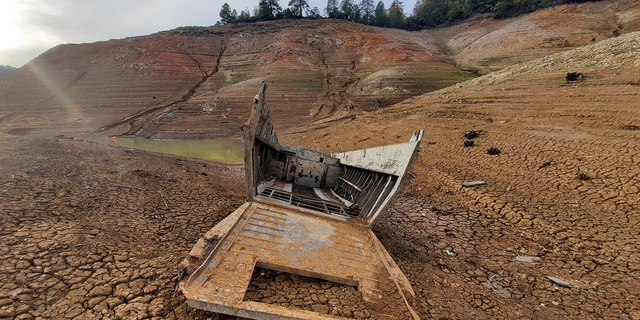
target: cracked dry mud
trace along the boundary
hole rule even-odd
[[[177,265],[200,236],[243,202],[242,167],[100,145],[81,141],[14,137],[0,134],[0,212],[2,216],[0,232],[0,316],[7,318],[133,319],[137,318],[216,319],[229,317],[190,309],[174,292]],[[582,238],[611,237],[601,244],[618,247],[620,253],[637,249],[634,236],[613,228],[599,232],[578,223],[555,232],[529,224],[512,222],[490,210],[499,197],[487,195],[488,190],[455,188],[449,176],[439,171],[427,174],[424,168],[431,167],[425,154],[436,154],[430,148],[441,147],[444,152],[468,152],[460,143],[465,139],[460,132],[447,143],[436,136],[427,139],[419,162],[416,182],[395,204],[389,217],[381,221],[374,231],[410,280],[417,295],[411,304],[422,318],[573,318],[626,317],[637,320],[639,300],[637,273],[623,253],[608,258],[607,253],[585,245]],[[593,225],[617,225],[619,221],[584,210],[553,211],[562,224],[570,224],[571,219],[597,219]],[[576,286],[569,288],[554,284],[546,275],[558,277]],[[516,256],[538,256],[538,263],[516,262]],[[522,211],[540,219],[540,207],[528,206]],[[470,194],[479,200],[468,205],[457,197]],[[487,144],[492,130],[486,129],[478,141]],[[581,182],[572,176],[569,183],[592,183],[595,179]],[[429,146],[428,139],[439,140],[437,144]],[[558,202],[567,200],[556,196]]]
[[[319,313],[358,319],[370,319],[371,315],[362,298],[360,292],[354,287],[317,279],[257,267],[254,271],[252,280],[244,299],[250,301],[255,301],[283,306],[290,308],[307,310]]]
[[[21,319],[45,318],[94,319],[102,318],[123,319],[226,319],[230,317],[194,310],[185,305],[181,294],[174,295],[177,264],[187,253],[197,238],[242,202],[242,167],[237,165],[226,166],[198,160],[68,140],[27,139],[1,135],[0,140],[1,231],[0,267],[0,317]],[[398,200],[391,213],[374,230],[411,282],[416,292],[412,305],[423,319],[446,317],[451,319],[620,317],[637,318],[638,294],[636,276],[620,263],[594,259],[581,248],[572,247],[536,230],[508,223],[473,207],[467,208],[429,195],[415,185]],[[320,286],[326,296],[338,296],[338,314],[359,318],[368,317],[364,309],[350,308],[358,298],[349,289],[332,286]],[[558,276],[576,286],[569,288],[553,284],[546,275]],[[313,303],[309,308],[331,313],[337,305]],[[286,275],[278,280],[313,285],[314,281]],[[266,297],[273,288],[256,286],[250,295]],[[538,263],[524,263],[513,260],[518,256],[539,256]],[[294,297],[290,302],[300,298],[304,306],[306,297]]]
[[[174,296],[177,264],[200,236],[244,201],[241,191],[242,171],[239,165],[223,166],[203,161],[109,147],[86,142],[72,141],[17,139],[0,134],[0,217],[0,318],[30,319],[34,318],[73,319],[117,318],[121,319],[164,318],[198,318],[202,313],[186,307],[179,296]]]

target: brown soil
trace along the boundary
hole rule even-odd
[[[256,267],[253,274],[252,279],[244,299],[248,301],[254,301],[282,306],[295,309],[302,309],[320,313],[351,318],[367,319],[371,318],[371,314],[365,304],[359,291],[354,287],[317,279]]]
[[[446,28],[415,32],[366,26],[340,20],[288,20],[209,27],[186,27],[146,36],[86,44],[58,45],[0,81],[0,131],[20,135],[52,137],[62,134],[69,136],[108,135],[131,135],[154,138],[195,139],[238,137],[238,127],[247,119],[252,97],[262,80],[269,83],[269,103],[273,110],[274,124],[283,129],[309,122],[348,117],[390,105],[411,97],[446,87],[473,77],[463,68],[484,74],[515,64],[596,42],[640,29],[640,3],[632,0],[608,0],[578,4],[569,4],[505,20],[482,17]]]
[[[593,43],[616,36],[640,30],[640,2],[632,0],[611,0],[562,5],[509,19],[499,20],[482,16],[450,27],[420,32],[425,36],[451,54],[457,66],[484,74],[502,69],[509,66]]]
[[[30,319],[39,317],[53,319],[73,318],[82,319],[113,318],[130,319],[152,317],[191,319],[205,316],[181,304],[181,296],[174,296],[177,265],[200,236],[243,202],[242,181],[242,167],[222,165],[209,162],[68,140],[29,139],[0,135],[0,253],[0,318]]]
[[[400,30],[371,27],[341,20],[280,20],[268,22],[208,27],[187,27],[146,36],[88,44],[57,46],[0,81],[0,131],[51,137],[59,134],[86,136],[95,132],[102,135],[133,135],[145,137],[180,139],[192,138],[238,137],[238,127],[246,121],[256,88],[263,80],[268,82],[274,123],[282,127],[290,127],[311,120],[336,114],[343,115],[360,110],[371,110],[398,102],[409,97],[439,89],[467,79],[469,75],[458,69],[418,34]]]

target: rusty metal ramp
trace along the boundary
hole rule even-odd
[[[245,204],[225,219],[223,228],[211,230],[194,249],[193,256],[201,255],[197,248],[205,249],[209,240],[215,242],[215,248],[200,267],[180,285],[189,305],[195,308],[256,319],[329,319],[338,318],[309,311],[292,309],[279,306],[243,300],[255,266],[331,281],[357,287],[374,319],[412,319],[414,314],[406,300],[406,294],[413,295],[410,284],[375,236],[368,228],[356,226],[339,219],[314,215],[254,201]],[[402,308],[388,308],[392,304],[403,306],[405,311],[398,313]]]
[[[373,319],[419,319],[409,304],[414,294],[409,282],[370,229],[385,215],[397,196],[409,182],[410,170],[416,162],[423,133],[420,129],[414,133],[409,142],[341,153],[330,153],[280,144],[273,128],[265,98],[267,85],[263,83],[261,90],[255,100],[249,120],[242,128],[245,150],[245,176],[248,201],[203,236],[180,265],[179,286],[191,307],[227,314],[257,319],[338,319],[339,317],[286,306],[252,301],[246,297],[255,267],[326,280],[357,288],[367,312]]]

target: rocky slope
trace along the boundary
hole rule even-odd
[[[255,90],[262,81],[268,81],[275,122],[286,127],[311,119],[360,110],[370,110],[465,80],[471,76],[452,65],[429,43],[409,32],[376,28],[338,20],[283,20],[277,21],[206,28],[188,27],[147,36],[89,44],[60,46],[52,49],[0,82],[0,130],[12,133],[52,134],[59,132],[75,135],[85,135],[97,130],[106,134],[125,134],[159,138],[200,138],[237,135],[239,125],[246,120]]]
[[[629,0],[610,0],[579,4],[569,4],[514,18],[501,20],[480,17],[451,27],[417,32],[370,27],[340,20],[286,20],[205,28],[191,27],[162,32],[153,35],[88,44],[57,46],[0,81],[0,132],[48,136],[63,134],[72,136],[103,135],[134,135],[154,138],[197,139],[238,136],[240,125],[246,120],[253,97],[261,81],[269,82],[269,100],[276,126],[287,128],[312,121],[321,127],[329,121],[370,111],[469,79],[473,76],[459,68],[485,73],[514,64],[599,41],[640,28],[640,3]]]
[[[562,5],[518,17],[501,20],[480,17],[446,28],[423,31],[425,37],[432,40],[451,54],[456,64],[462,68],[485,74],[522,62],[582,46],[627,33],[640,30],[640,2],[631,0],[612,0]]]

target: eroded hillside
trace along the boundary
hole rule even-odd
[[[619,35],[640,30],[640,2],[631,0],[601,1],[562,5],[513,18],[501,20],[479,17],[450,27],[423,31],[424,36],[434,41],[451,55],[459,67],[485,74],[519,63],[590,44]]]
[[[211,27],[187,27],[146,36],[77,45],[59,45],[0,81],[0,132],[46,136],[129,135],[154,138],[197,139],[239,136],[239,126],[246,121],[254,90],[263,80],[269,83],[270,101],[276,126],[287,128],[313,121],[321,126],[330,121],[385,107],[411,97],[446,87],[473,77],[466,69],[484,73],[630,32],[640,28],[640,3],[629,0],[611,0],[577,4],[569,4],[505,20],[479,17],[451,27],[417,32],[371,27],[340,20],[285,20]]]
[[[414,95],[439,89],[467,79],[471,76],[452,65],[428,42],[407,31],[381,29],[338,20],[283,20],[277,21],[206,28],[192,27],[163,32],[148,36],[81,45],[64,45],[54,48],[28,64],[0,83],[0,126],[2,131],[14,133],[87,135],[97,130],[106,134],[124,134],[160,138],[197,138],[238,136],[238,126],[245,121],[256,85],[264,81],[269,81],[275,122],[285,127],[299,124],[310,118],[318,118],[360,110],[371,110],[397,102]]]

